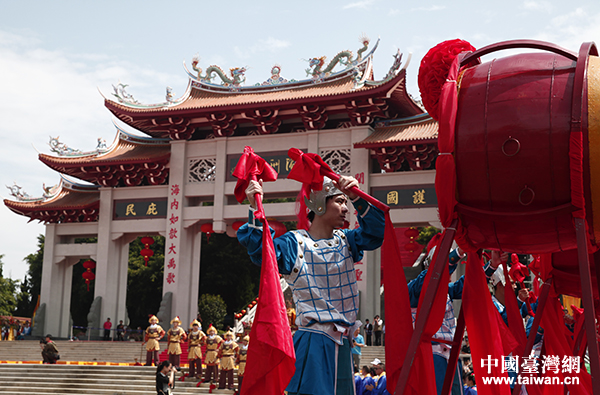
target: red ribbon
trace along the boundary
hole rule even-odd
[[[246,198],[245,191],[249,184],[250,180],[276,181],[278,175],[276,171],[262,158],[254,153],[253,148],[246,146],[242,155],[239,160],[232,175],[238,179],[234,191],[235,196],[238,202],[242,203]],[[264,210],[262,210],[262,201],[259,197],[256,201],[257,203],[257,210],[255,213],[256,218],[259,219],[264,218]]]

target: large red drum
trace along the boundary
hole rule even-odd
[[[577,55],[554,46],[538,43],[537,47],[548,52],[520,54],[497,59],[467,68],[459,75],[458,109],[456,117],[454,155],[456,167],[456,211],[467,236],[474,247],[526,253],[556,252],[576,248],[576,237],[572,216],[586,217],[592,249],[600,238],[595,236],[594,229],[600,229],[593,219],[600,220],[600,211],[594,217],[594,205],[600,209],[600,189],[596,184],[600,181],[600,138],[599,121],[600,63],[592,44]],[[479,50],[464,60],[463,65],[484,54],[506,48],[506,42]]]

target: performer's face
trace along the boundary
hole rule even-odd
[[[332,198],[327,200],[327,208],[325,213],[321,217],[323,220],[330,224],[335,228],[342,228],[348,212],[347,203],[347,197],[341,194],[332,197]]]

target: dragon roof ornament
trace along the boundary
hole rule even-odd
[[[210,84],[215,77],[219,77],[221,80],[221,85],[230,88],[230,90],[235,91],[246,81],[245,72],[247,71],[247,67],[237,67],[229,69],[231,78],[227,76],[225,72],[217,65],[210,65],[206,70],[206,74],[202,76],[202,68],[198,67],[198,65],[200,58],[197,53],[192,60],[192,69],[197,72],[197,80]]]
[[[20,186],[14,181],[12,186],[5,186],[10,191],[10,195],[15,198],[15,201],[29,203],[44,203],[57,197],[63,189],[83,191],[95,191],[100,187],[96,185],[88,185],[76,183],[67,179],[62,174],[59,183],[51,186],[42,185],[43,192],[41,197],[33,197],[25,192],[21,186]]]
[[[200,57],[198,53],[192,58],[191,71],[183,61],[184,69],[191,79],[185,94],[180,99],[175,100],[171,87],[167,87],[166,102],[155,104],[141,104],[125,91],[127,85],[119,83],[115,88],[113,95],[118,99],[120,103],[128,107],[150,109],[171,107],[182,103],[189,98],[193,89],[225,94],[232,93],[253,93],[294,89],[325,82],[331,82],[350,77],[354,80],[354,89],[359,89],[365,86],[375,86],[386,82],[392,79],[405,69],[410,61],[410,53],[404,66],[400,51],[393,55],[395,60],[383,80],[374,81],[373,76],[373,55],[380,42],[379,38],[369,50],[370,39],[363,35],[359,40],[362,45],[355,54],[349,50],[339,52],[327,64],[325,56],[308,59],[309,67],[305,70],[308,78],[302,80],[288,79],[281,76],[281,66],[276,64],[271,69],[271,76],[262,82],[253,85],[243,86],[246,81],[248,66],[231,68],[228,73],[216,65],[211,65],[205,70],[199,67]]]
[[[54,137],[50,136],[50,139],[48,144],[50,147],[50,151],[57,154],[62,157],[78,157],[95,155],[99,155],[109,151],[109,148],[106,143],[106,140],[100,137],[97,140],[97,145],[95,149],[96,150],[83,152],[82,150],[72,148],[63,143],[59,141],[60,136]]]

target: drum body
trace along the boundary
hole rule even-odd
[[[572,159],[572,112],[577,61],[554,53],[529,53],[505,57],[465,69],[460,77],[455,135],[455,147],[457,212],[468,237],[476,247],[523,253],[542,253],[568,250],[576,247],[576,236],[573,224],[573,212],[578,209],[572,203],[573,164]],[[591,214],[592,208],[589,151],[587,108],[587,85],[574,94],[584,96],[583,154],[581,160],[583,172],[579,172],[577,180],[584,183],[586,208]],[[589,231],[594,245],[593,222],[588,214]]]

